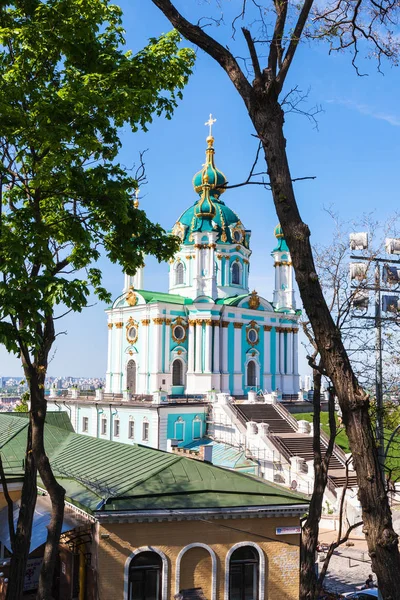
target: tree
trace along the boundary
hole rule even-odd
[[[310,242],[309,227],[302,221],[296,201],[286,149],[286,140],[284,136],[284,109],[292,90],[285,90],[285,83],[300,42],[304,38],[311,40],[327,39],[331,51],[349,49],[353,52],[352,61],[356,68],[360,49],[367,48],[378,58],[379,67],[384,56],[397,63],[397,42],[391,32],[392,24],[396,21],[398,8],[396,3],[371,0],[339,0],[332,5],[306,0],[300,4],[273,0],[269,5],[265,2],[242,2],[240,13],[233,23],[234,33],[239,18],[243,21],[252,8],[256,15],[249,14],[249,23],[253,22],[253,31],[259,26],[255,36],[248,27],[241,27],[247,46],[250,68],[244,72],[234,55],[228,48],[217,41],[200,26],[187,20],[169,0],[152,0],[182,35],[203,50],[223,68],[243,101],[263,150],[274,203],[291,255],[302,302],[311,324],[324,368],[335,389],[340,405],[358,479],[360,501],[362,506],[364,527],[373,569],[377,575],[384,600],[399,598],[398,577],[400,573],[400,559],[397,536],[393,529],[390,509],[384,483],[381,474],[369,411],[369,395],[358,382],[338,329],[327,306],[317,274]],[[266,53],[265,65],[261,64]]]
[[[133,206],[132,195],[138,184],[135,173],[128,173],[116,160],[121,143],[118,129],[126,123],[134,130],[146,128],[155,114],[170,119],[193,65],[193,51],[179,47],[180,35],[175,31],[152,40],[136,55],[126,50],[120,9],[106,0],[15,0],[3,3],[0,12],[0,73],[2,84],[0,91],[1,130],[0,135],[0,185],[6,184],[0,208],[0,341],[10,351],[20,355],[31,398],[30,420],[20,512],[16,531],[11,531],[12,555],[7,598],[21,598],[35,505],[37,470],[51,499],[52,511],[38,593],[40,600],[52,597],[53,574],[64,509],[64,490],[54,478],[45,450],[43,437],[46,408],[44,386],[50,352],[57,335],[57,320],[69,311],[82,311],[92,290],[100,300],[110,300],[109,295],[102,285],[102,273],[94,264],[102,250],[112,262],[119,262],[127,273],[133,274],[146,254],[153,254],[159,261],[168,259],[177,248],[176,239],[166,235],[161,226],[150,222],[143,211]]]
[[[28,402],[30,398],[29,392],[24,392],[21,397],[20,401],[16,403],[15,412],[19,412],[26,413],[29,411]]]

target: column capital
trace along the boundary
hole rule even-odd
[[[158,317],[157,318],[153,318],[153,323],[157,325],[160,325],[164,323],[166,319]]]
[[[188,325],[191,326],[195,326],[196,324],[196,320],[194,319],[190,320],[188,320]]]
[[[213,322],[213,320],[211,319],[205,319],[203,322],[208,326],[212,326]]]
[[[272,330],[272,326],[268,325],[264,325],[263,328],[265,332],[268,332]]]
[[[148,326],[150,323],[150,319],[143,319],[142,318],[141,323],[143,326]]]
[[[108,323],[108,329],[112,329],[113,327],[113,323]]]
[[[228,328],[229,324],[229,322],[227,321],[221,321],[221,323],[223,328]]]
[[[243,323],[235,322],[234,323],[234,328],[237,329],[242,329],[243,325],[244,325]]]
[[[121,322],[117,322],[115,323],[115,327],[118,329],[122,329],[123,325],[123,324],[122,320]]]
[[[167,319],[168,318],[164,319],[164,320],[166,324],[167,325],[171,325],[172,321],[172,319]]]

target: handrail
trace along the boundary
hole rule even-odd
[[[347,460],[347,457],[344,451],[335,442],[333,447],[333,451],[332,454],[337,458],[344,462],[344,467]],[[327,447],[329,443],[329,437],[321,427],[320,430],[320,438],[326,443]]]
[[[298,429],[298,422],[285,407],[278,403],[272,405],[275,409],[280,415],[283,418],[297,431]]]

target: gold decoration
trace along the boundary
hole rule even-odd
[[[188,323],[189,326],[195,326],[196,322],[196,320],[189,320]]]
[[[138,297],[136,293],[134,291],[132,287],[128,292],[126,298],[127,303],[132,307],[137,305],[138,301]]]
[[[177,317],[172,325],[172,329],[171,334],[174,341],[179,344],[184,343],[187,337],[187,327],[188,327],[184,322],[184,321],[181,317]],[[176,336],[175,331],[177,327],[178,327],[182,328],[184,333],[183,337],[179,338]]]
[[[189,260],[193,258],[192,255],[186,255],[186,259]]]
[[[250,310],[251,309],[256,310],[259,308],[260,304],[260,300],[258,295],[256,291],[254,289],[253,292],[251,294],[248,302]]]
[[[128,352],[131,357],[133,355],[133,351],[132,350],[128,350],[130,351]]]
[[[123,322],[121,321],[122,322],[117,322],[116,321],[115,326],[117,329],[121,329],[123,326]]]
[[[108,323],[108,328],[111,329],[113,328],[113,323]]]
[[[239,258],[236,258],[235,261],[237,263],[239,263]]]
[[[247,343],[252,346],[258,345],[259,341],[259,330],[260,328],[256,321],[252,320],[246,327],[246,335]],[[253,340],[250,339],[250,331],[254,331],[257,337]]]
[[[213,323],[212,319],[205,319],[204,322],[206,325],[211,326],[212,326],[212,322]]]
[[[129,343],[132,344],[136,343],[138,339],[138,335],[139,331],[138,324],[132,317],[130,317],[127,323],[126,328],[126,338]],[[132,329],[135,329],[134,333],[130,333]]]
[[[172,230],[172,234],[177,237],[182,241],[184,237],[186,228],[181,222],[176,222]]]
[[[227,236],[225,232],[226,231],[224,231],[221,236],[221,240],[222,242],[226,242],[227,240]]]
[[[162,325],[164,322],[164,318],[153,318],[153,323],[157,325]]]
[[[177,352],[178,355],[181,355],[182,354],[182,350],[180,348]]]
[[[215,327],[219,327],[220,323],[220,321],[218,320],[212,320],[212,325]]]
[[[224,257],[220,254],[217,255],[218,260],[220,260]]]
[[[208,246],[209,249],[214,249],[216,248],[216,244],[214,243],[209,243]]]
[[[226,255],[224,256],[225,260],[229,260],[230,258],[230,256],[228,255]]]
[[[165,319],[165,322],[167,326],[171,325],[172,320],[170,319]]]
[[[237,329],[242,329],[243,325],[243,323],[235,322],[234,324],[234,328]]]
[[[203,323],[203,319],[196,319],[196,324],[198,325],[202,325]]]
[[[256,356],[256,352],[254,350],[251,354],[253,357]]]
[[[228,328],[229,324],[229,322],[227,321],[221,321],[221,324],[223,328]]]
[[[263,326],[264,331],[268,331],[267,332],[272,330],[272,326],[266,325]]]
[[[141,321],[142,325],[144,326],[148,326],[150,323],[150,319],[144,319],[142,320]]]
[[[238,252],[241,248],[241,246],[239,245],[238,246],[237,244],[236,249]]]

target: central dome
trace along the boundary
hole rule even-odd
[[[218,233],[217,242],[231,244],[240,243],[247,245],[244,227],[236,213],[223,203],[220,197],[225,191],[227,180],[224,174],[215,167],[214,160],[215,151],[213,146],[214,138],[210,135],[207,139],[206,161],[203,167],[193,178],[193,187],[200,197],[193,205],[182,213],[172,230],[173,234],[179,236],[183,244],[194,244],[193,233],[214,231]]]

